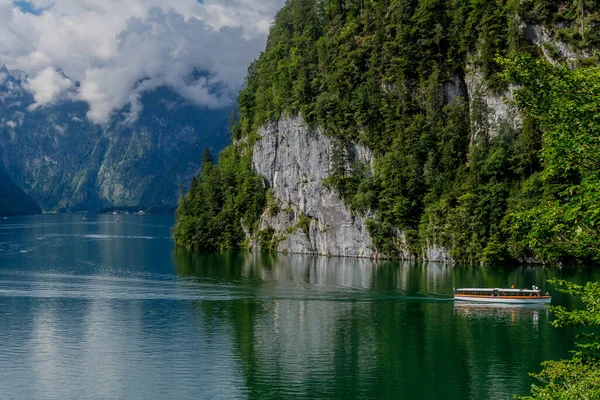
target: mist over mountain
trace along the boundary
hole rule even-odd
[[[177,202],[179,185],[186,185],[199,169],[201,152],[207,147],[215,154],[228,143],[227,123],[231,107],[211,108],[199,107],[173,90],[163,86],[142,93],[139,98],[140,107],[134,110],[131,104],[113,113],[106,124],[96,124],[87,117],[90,107],[89,103],[66,98],[54,104],[36,107],[36,99],[29,87],[31,80],[24,72],[6,69],[3,65],[0,69],[0,162],[13,182],[27,193],[46,211],[93,211],[107,207],[173,205]],[[206,73],[196,72],[189,80],[205,79]],[[66,79],[70,79],[58,71]]]
[[[283,4],[284,0],[114,0],[0,0],[0,154],[0,161],[12,181],[30,195],[47,211],[79,211],[110,207],[177,203],[178,184],[188,182],[198,169],[200,156],[206,147],[217,153],[226,143],[227,120],[250,63],[262,51],[273,16]]]

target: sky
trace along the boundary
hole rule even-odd
[[[200,106],[216,108],[230,106],[234,103],[250,62],[262,52],[273,17],[286,0],[32,0],[26,1],[0,0],[0,66],[25,71],[29,76],[27,87],[34,94],[35,102],[32,108],[43,107],[67,100],[81,100],[87,102],[90,107],[87,117],[95,123],[106,123],[114,113],[129,105],[133,120],[141,108],[140,94],[160,86],[168,86],[190,101]]]

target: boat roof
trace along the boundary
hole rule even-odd
[[[528,289],[508,288],[458,288],[456,290],[478,291],[492,291],[497,290],[501,291],[518,292],[540,292],[540,290],[538,289]]]

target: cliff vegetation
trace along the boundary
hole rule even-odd
[[[369,216],[368,229],[378,253],[391,257],[405,256],[406,246],[414,257],[423,257],[425,246],[434,245],[446,249],[453,260],[461,262],[506,262],[536,259],[545,262],[598,262],[597,182],[598,120],[598,81],[600,4],[594,1],[516,0],[485,1],[481,0],[289,0],[276,17],[265,50],[249,68],[246,83],[239,97],[239,118],[232,131],[235,139],[251,145],[260,127],[287,115],[298,115],[338,141],[341,150],[333,153],[328,185],[334,187],[355,214]],[[190,220],[199,221],[214,212],[187,206],[196,202],[194,188],[182,201],[175,236],[178,243],[189,247],[230,248],[232,243],[216,232],[199,245],[190,236],[177,234]],[[372,149],[375,155],[374,175],[358,173],[342,151],[348,143],[359,143]],[[234,224],[246,221],[251,228],[259,217],[254,198],[241,196]],[[252,176],[250,164],[239,161],[235,167],[240,177]],[[241,151],[235,144],[220,157],[224,164],[230,163],[232,155]],[[240,179],[232,179],[230,199],[237,198]],[[223,186],[210,185],[206,197],[224,191]],[[243,242],[241,235],[235,238],[236,247]]]
[[[233,250],[242,248],[245,240],[245,229],[251,234],[255,233],[258,220],[266,204],[266,197],[261,178],[251,170],[251,160],[248,154],[241,154],[241,147],[230,146],[221,152],[218,164],[215,164],[209,151],[205,150],[202,159],[202,170],[192,181],[189,193],[181,199],[177,213],[177,223],[173,230],[175,241],[180,246],[195,250]]]

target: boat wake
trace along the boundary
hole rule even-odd
[[[283,284],[275,286],[271,284],[260,285],[248,285],[248,282],[236,282],[200,281],[196,278],[154,274],[144,274],[122,277],[107,275],[84,275],[12,271],[2,271],[0,275],[0,297],[59,298],[98,300],[148,300],[231,301],[249,299],[264,301],[316,301],[339,302],[386,302],[409,303],[449,303],[453,300],[447,297],[426,295],[410,296],[398,293],[374,293],[368,290],[323,286]]]

